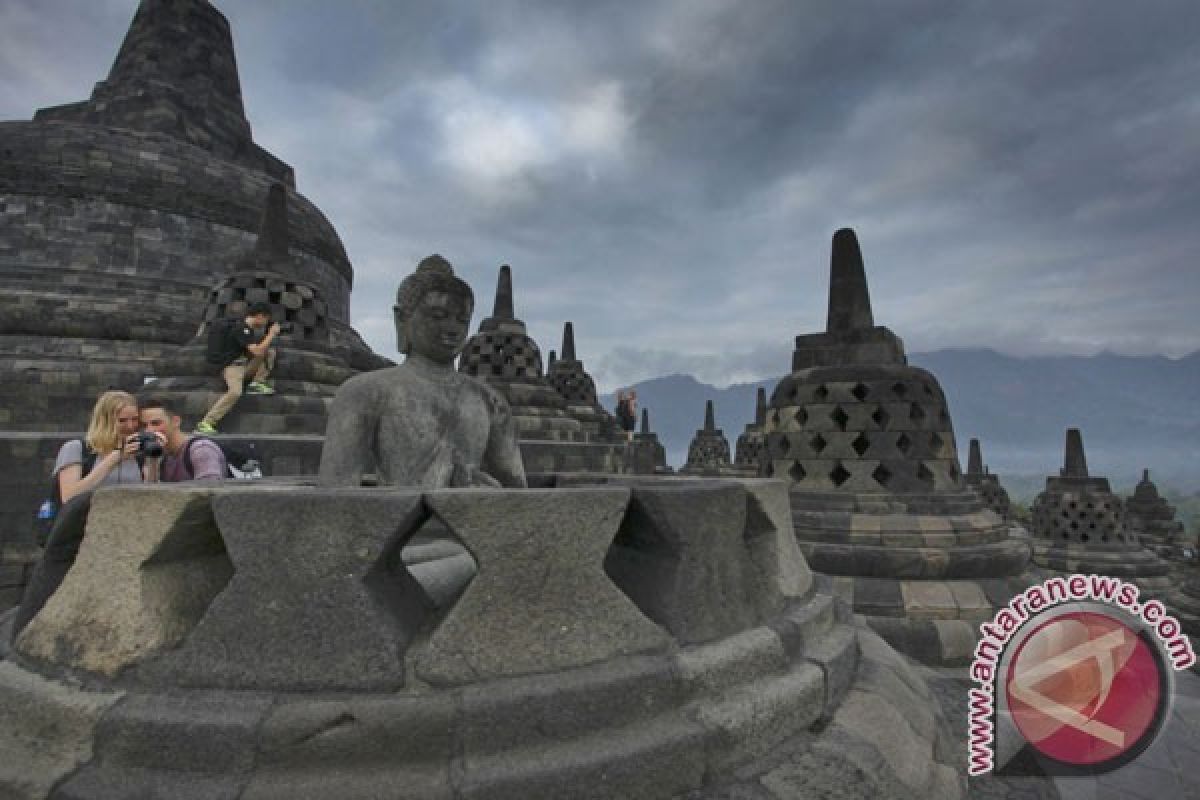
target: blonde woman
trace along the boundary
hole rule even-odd
[[[35,565],[13,626],[14,638],[41,609],[62,582],[78,554],[84,533],[93,490],[103,485],[140,483],[144,478],[138,457],[139,410],[136,399],[124,391],[107,391],[101,395],[94,406],[85,439],[67,441],[60,449],[54,467],[53,478],[60,498],[41,560]]]
[[[53,472],[63,504],[75,496],[108,483],[137,483],[143,481],[143,473],[137,459],[138,445],[136,437],[140,424],[137,400],[127,392],[114,390],[103,393],[94,405],[85,440],[69,440],[60,448]]]

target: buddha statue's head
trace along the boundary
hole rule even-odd
[[[405,355],[417,354],[434,362],[449,365],[461,350],[466,340],[474,303],[473,293],[469,285],[456,276],[450,263],[440,255],[434,254],[422,260],[414,273],[406,277],[399,285],[394,312],[398,350]]]

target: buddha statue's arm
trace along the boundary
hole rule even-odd
[[[319,484],[325,486],[360,486],[364,474],[371,467],[374,439],[378,425],[378,414],[366,385],[352,379],[340,388],[335,396],[327,423],[319,470]]]
[[[523,462],[517,443],[516,426],[509,407],[503,399],[495,398],[488,444],[483,460],[482,469],[504,487],[523,488],[527,486]]]

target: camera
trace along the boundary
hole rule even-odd
[[[147,457],[158,457],[162,456],[164,451],[162,443],[154,433],[146,432],[141,432],[137,434],[138,449],[138,454]]]

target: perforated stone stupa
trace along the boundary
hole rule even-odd
[[[763,428],[765,424],[767,410],[766,393],[765,389],[760,387],[756,394],[756,405],[754,421],[746,425],[742,434],[738,437],[735,447],[734,465],[757,473],[761,468],[761,461],[764,448],[764,440]]]
[[[780,381],[772,395],[765,425],[764,474],[792,480],[791,500],[797,540],[814,570],[832,575],[835,588],[894,645],[921,659],[942,663],[965,662],[973,649],[977,625],[1025,585],[1030,545],[1010,538],[1006,524],[965,483],[959,471],[954,434],[945,396],[932,373],[908,365],[900,338],[874,322],[862,258],[854,232],[843,228],[833,238],[827,331],[796,337],[791,374]]]
[[[679,472],[684,475],[698,475],[711,476],[736,474],[730,456],[730,447],[722,429],[716,427],[713,402],[707,399],[703,427],[697,430],[689,445],[687,460]]]
[[[573,322],[567,321],[564,326],[560,356],[551,360],[548,370],[547,379],[550,384],[565,400],[568,412],[579,420],[589,438],[596,441],[624,442],[624,434],[614,417],[599,404],[595,383],[576,354]]]
[[[972,438],[969,444],[968,467],[963,476],[965,483],[977,491],[988,508],[1007,521],[1011,520],[1010,496],[1000,483],[997,476],[989,472],[983,461],[979,439]]]
[[[1142,478],[1136,486],[1134,492],[1126,501],[1127,522],[1137,535],[1141,544],[1168,558],[1177,556],[1181,548],[1194,546],[1194,540],[1186,535],[1182,522],[1176,518],[1176,509],[1163,498],[1150,478],[1148,469],[1144,469]]]
[[[1077,429],[1067,429],[1064,463],[1059,475],[1047,477],[1045,488],[1035,499],[1031,509],[1033,529],[1034,562],[1039,566],[1058,573],[1093,573],[1120,577],[1135,582],[1146,595],[1161,596],[1170,588],[1169,565],[1140,542],[1136,533],[1127,523],[1125,504],[1111,489],[1108,478],[1089,476],[1081,432]]]
[[[482,319],[478,332],[467,341],[458,364],[459,372],[480,378],[501,392],[509,404],[517,424],[519,439],[578,441],[583,439],[582,424],[566,412],[566,400],[550,384],[544,376],[540,347],[528,333],[524,322],[515,317],[511,266],[500,267],[492,316]]]
[[[666,460],[665,448],[659,440],[657,434],[650,430],[649,410],[642,407],[640,430],[636,433],[630,446],[628,459],[630,471],[636,474],[663,474],[672,472]]]

